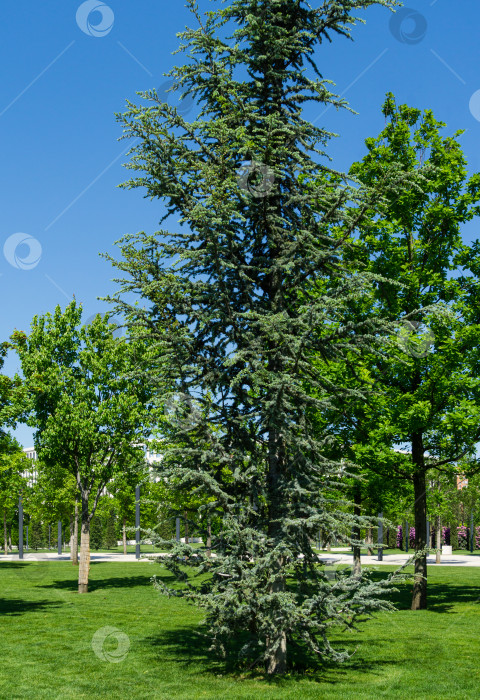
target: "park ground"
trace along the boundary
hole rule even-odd
[[[231,664],[217,660],[208,651],[208,642],[202,635],[201,612],[179,598],[165,598],[155,591],[150,580],[154,573],[168,579],[169,574],[158,564],[142,562],[92,563],[90,594],[79,596],[76,592],[77,570],[68,561],[29,563],[5,561],[0,564],[1,591],[0,596],[1,633],[0,638],[0,697],[63,700],[82,698],[151,699],[165,700],[228,699],[296,700],[326,698],[349,700],[361,698],[456,699],[480,697],[480,567],[431,567],[429,573],[429,610],[412,612],[408,608],[412,584],[403,584],[394,598],[399,612],[381,615],[365,623],[357,633],[338,632],[333,635],[336,646],[356,653],[341,666],[306,671],[300,665],[285,678],[270,681],[259,671],[236,670]],[[384,576],[390,567],[382,566],[371,575]]]

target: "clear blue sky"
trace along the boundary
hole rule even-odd
[[[0,340],[6,340],[15,327],[27,331],[32,317],[65,305],[74,296],[84,304],[86,317],[107,308],[96,299],[112,290],[113,269],[98,254],[102,251],[114,252],[114,241],[126,233],[155,230],[162,211],[161,204],[144,200],[140,192],[125,192],[116,187],[127,176],[122,167],[126,142],[118,142],[120,127],[113,114],[123,111],[126,99],[135,99],[135,91],[161,86],[167,80],[162,74],[183,57],[170,55],[179,42],[175,35],[190,20],[181,0],[119,0],[82,2],[65,0],[2,2],[0,56],[2,75],[0,96],[1,180],[2,204],[0,215],[0,285],[1,295]],[[480,8],[476,2],[453,2],[449,0],[414,0],[392,23],[390,12],[376,7],[365,12],[367,24],[354,29],[355,43],[339,37],[318,50],[317,60],[324,77],[334,80],[339,91],[359,114],[337,113],[334,109],[310,111],[311,119],[340,135],[330,146],[336,168],[345,169],[364,154],[364,138],[377,135],[384,124],[380,109],[386,91],[393,91],[399,101],[421,108],[432,108],[437,117],[448,123],[447,133],[464,128],[463,145],[472,172],[480,169],[480,50],[479,33]],[[15,433],[24,446],[32,443],[31,430],[21,425]],[[7,359],[6,371],[11,374],[19,367],[14,355]],[[467,239],[479,236],[476,222],[464,233]],[[199,0],[200,9],[221,4]]]

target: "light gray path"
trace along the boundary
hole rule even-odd
[[[91,562],[128,562],[145,561],[149,558],[155,558],[169,555],[160,553],[142,555],[141,559],[137,560],[132,552],[126,555],[118,553],[99,553],[93,552],[91,556]],[[0,555],[0,563],[10,561],[36,562],[47,561],[69,561],[69,554],[65,553],[60,556],[56,553],[30,553],[24,553],[24,560],[19,560],[18,554]],[[362,556],[361,560],[363,566],[402,566],[411,555],[400,552],[393,554],[384,554],[383,561],[378,561],[377,556]],[[469,566],[480,567],[480,556],[467,555],[450,555],[443,557],[440,566]],[[342,565],[352,564],[353,556],[351,552],[343,551],[333,551],[319,553],[319,560],[327,564]],[[435,553],[428,556],[427,563],[433,567],[438,566],[435,562]]]
[[[407,554],[403,552],[392,554],[384,554],[383,561],[378,561],[377,556],[361,556],[361,565],[368,566],[386,565],[391,566],[401,566],[411,557],[411,553]],[[476,567],[480,566],[480,555],[453,555],[448,555],[442,556],[440,565],[445,566],[472,566]],[[319,560],[331,562],[334,564],[353,564],[353,554],[350,552],[341,553],[332,551],[332,553],[326,552],[322,552],[319,556]],[[435,562],[435,552],[427,557],[427,564],[433,567],[438,566]]]

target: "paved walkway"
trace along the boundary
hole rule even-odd
[[[18,553],[6,555],[0,553],[0,563],[8,561],[39,562],[44,561],[69,561],[70,557],[68,553],[60,555],[54,552],[40,553],[25,552],[23,560],[19,560]],[[362,556],[361,560],[363,566],[376,566],[380,565],[397,566],[404,564],[411,555],[403,552],[392,554],[385,554],[382,561],[378,561],[377,556]],[[480,555],[447,555],[442,557],[441,566],[480,566]],[[91,562],[133,562],[138,561],[133,553],[128,554],[93,552],[91,556]],[[319,556],[319,560],[332,565],[341,564],[352,564],[353,554],[347,551],[335,551],[330,552],[322,552]],[[144,553],[143,557],[155,557],[168,556],[164,553]],[[426,557],[429,565],[436,566],[434,553]]]
[[[370,556],[362,555],[361,560],[362,565],[367,566],[387,565],[390,566],[401,566],[411,557],[411,553],[407,554],[403,552],[392,554],[384,554],[383,561],[378,561],[377,556]],[[459,555],[454,554],[442,556],[440,565],[447,566],[480,566],[480,555]],[[322,552],[319,556],[320,561],[327,561],[336,564],[352,564],[353,556],[352,552]],[[435,552],[427,556],[427,565],[438,566],[435,562]]]
[[[70,561],[70,553],[64,553],[61,555],[52,552],[46,553],[40,553],[24,552],[23,560],[20,560],[18,553],[6,555],[0,553],[0,563],[8,561],[23,562]],[[113,553],[91,552],[90,557],[92,562],[102,561],[105,562],[113,561],[122,562],[138,561],[135,557],[134,553],[127,554]]]

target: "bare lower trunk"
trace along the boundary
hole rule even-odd
[[[11,553],[12,551],[12,543],[11,528],[11,524],[9,524],[7,530],[8,528],[8,548]]]
[[[268,675],[280,675],[286,673],[287,655],[287,639],[285,631],[279,629],[274,638],[266,637],[266,670]],[[270,587],[270,593],[284,592],[286,587],[285,577],[278,577]],[[281,567],[283,562],[279,562]]]
[[[188,544],[189,542],[188,527],[187,512],[184,513],[185,525],[185,544]]]
[[[8,553],[7,529],[6,513],[6,509],[4,508],[3,518],[4,530],[4,552],[6,556]]]
[[[418,552],[426,548],[426,527],[427,523],[426,510],[426,484],[425,471],[419,469],[413,476],[415,505],[415,551]],[[425,554],[415,560],[415,570],[411,610],[421,610],[427,608],[427,556]]]
[[[90,563],[90,520],[88,516],[88,496],[86,497],[82,496],[82,514],[81,537],[81,543],[80,560],[78,584],[78,593],[88,593],[88,587]]]
[[[71,557],[72,565],[78,565],[78,522],[79,518],[78,509],[78,502],[75,502],[75,508],[73,522],[73,533],[71,551]]]
[[[123,539],[123,552],[125,556],[127,553],[127,546],[126,527],[126,517],[124,517],[123,520],[123,527],[122,531]]]
[[[441,543],[442,545],[441,538],[441,520],[440,516],[437,516],[436,521],[436,536],[435,534],[436,540],[436,564],[441,564]]]

